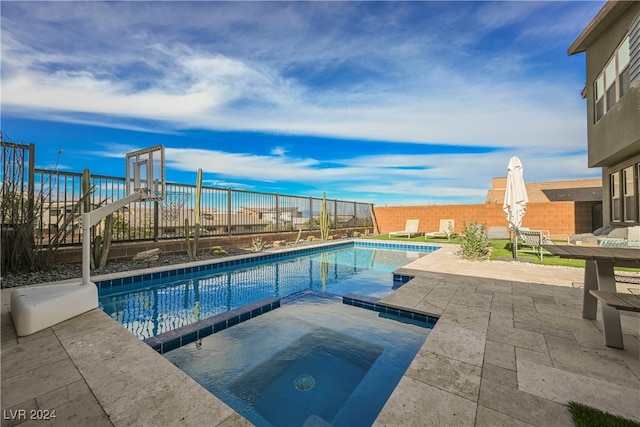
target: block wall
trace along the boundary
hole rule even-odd
[[[373,207],[380,233],[403,230],[407,219],[419,219],[419,232],[438,232],[440,219],[455,219],[455,231],[460,233],[464,222],[473,221],[486,224],[487,228],[495,226],[507,226],[506,216],[500,204],[471,204],[467,205],[439,205],[419,206]],[[546,230],[555,238],[562,239],[574,234],[592,231],[592,202],[540,202],[528,204],[526,213],[523,219],[523,226],[533,229]]]

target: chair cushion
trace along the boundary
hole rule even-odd
[[[608,238],[621,239],[626,239],[628,234],[627,229],[626,227],[622,227],[620,228],[616,228],[608,234],[607,235]]]

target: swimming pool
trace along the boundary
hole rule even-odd
[[[141,339],[146,339],[170,332],[269,298],[278,299],[305,290],[315,291],[327,294],[344,295],[351,293],[380,299],[392,292],[394,284],[391,272],[417,258],[435,250],[438,246],[380,244],[368,242],[347,242],[340,244],[246,257],[202,265],[189,269],[185,268],[106,282],[98,282],[100,308]]]
[[[300,297],[288,302],[278,309],[164,354],[165,357],[240,414],[259,427],[314,426],[371,426],[428,335],[431,329],[379,317],[378,313],[342,304],[339,299],[325,297],[320,293],[307,293]]]

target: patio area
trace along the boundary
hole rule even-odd
[[[583,269],[542,266],[524,263],[463,261],[455,253],[455,246],[445,244],[441,249],[409,264],[398,272],[415,278],[383,300],[388,305],[442,316],[378,417],[375,426],[411,425],[476,426],[573,426],[566,402],[575,400],[640,422],[640,318],[638,314],[621,313],[625,350],[604,347],[600,321],[581,319]],[[25,425],[103,426],[190,425],[227,426],[250,425],[247,421],[100,310],[95,310],[27,337],[17,338],[8,307],[11,289],[2,289],[2,426]],[[618,292],[640,292],[640,285],[618,284]],[[46,423],[37,419],[53,409],[57,418]]]

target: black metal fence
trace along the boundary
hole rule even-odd
[[[319,216],[322,204],[322,198],[296,196],[203,186],[201,193],[201,236],[228,236],[319,229]],[[195,201],[196,185],[167,183],[164,201],[159,202],[149,201],[140,201],[129,204],[114,213],[113,241],[131,241],[168,239],[184,237],[186,220],[192,227],[195,222]],[[40,169],[35,169],[36,214],[40,220],[35,234],[45,246],[55,234],[60,235],[60,227],[66,227],[63,244],[79,244],[81,240],[81,229],[79,219],[81,211],[80,202],[82,195],[82,174]],[[327,209],[331,217],[330,228],[335,229],[346,229],[356,227],[373,227],[372,205],[368,203],[327,199]],[[91,184],[93,191],[89,197],[93,208],[118,200],[126,195],[126,179],[99,175],[91,175]]]

